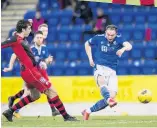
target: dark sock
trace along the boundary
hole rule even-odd
[[[52,106],[55,106],[63,117],[66,118],[67,117],[67,113],[64,106],[62,102],[59,98],[58,96],[55,97],[51,99],[49,99],[50,107],[52,103]]]
[[[21,90],[16,94],[13,96],[10,97],[14,100],[16,100],[18,98],[22,97],[23,93],[24,95],[24,90],[25,89]]]
[[[15,110],[20,109],[30,103],[34,101],[33,99],[32,101],[32,99],[29,95],[23,98],[10,109],[13,111],[17,111]]]

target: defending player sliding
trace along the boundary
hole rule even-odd
[[[103,97],[104,98],[100,100],[91,107],[86,109],[82,112],[83,118],[84,120],[88,120],[89,119],[89,115],[93,112],[96,112],[103,109],[107,107],[108,106],[113,107],[118,104],[117,103],[115,100],[116,95],[118,90],[118,81],[116,73],[116,70],[119,58],[120,58],[125,51],[129,51],[132,49],[132,45],[127,41],[124,40],[121,35],[117,35],[117,27],[114,25],[108,25],[106,28],[105,34],[97,35],[85,42],[85,49],[89,60],[90,66],[92,66],[94,69],[94,77],[97,84],[100,90],[100,92]],[[93,60],[92,51],[91,53],[92,46],[95,46],[97,50],[96,54],[95,55],[95,61]]]

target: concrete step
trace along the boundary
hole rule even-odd
[[[37,6],[33,4],[32,6],[32,4],[28,4],[24,5],[23,4],[19,5],[15,5],[17,4],[9,6],[8,5],[7,10],[16,10],[17,12],[17,10],[21,11],[22,10],[33,9]]]
[[[22,17],[24,16],[14,16],[10,17],[8,16],[4,16],[6,17],[1,17],[1,22],[12,21],[17,21],[24,18]]]
[[[14,26],[18,23],[16,22],[11,22],[5,21],[7,22],[1,22],[1,25],[3,28],[9,26],[7,27],[11,26]]]
[[[33,3],[31,4],[36,3],[39,1],[37,0],[25,0],[27,1],[23,0],[12,0],[12,3]]]
[[[26,13],[26,10],[15,11],[11,10],[5,10],[7,11],[2,11],[1,13],[2,17],[5,16],[20,16]]]

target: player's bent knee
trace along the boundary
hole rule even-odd
[[[103,76],[98,76],[97,82],[99,86],[101,86],[105,84],[105,81]]]
[[[57,92],[53,89],[55,88],[50,88],[46,90],[45,93],[46,94],[49,99],[50,97],[50,99],[55,97],[58,96]]]
[[[115,98],[117,94],[118,93],[114,91],[110,91],[110,96],[111,98]]]
[[[39,91],[35,89],[32,89],[30,92],[32,93],[30,95],[33,100],[38,100],[39,99],[41,95]]]

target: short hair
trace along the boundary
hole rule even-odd
[[[35,37],[38,33],[39,34],[43,35],[43,32],[42,31],[38,31],[37,32],[36,31],[34,35]]]
[[[39,25],[38,30],[42,27],[47,27],[48,29],[48,25],[44,23],[44,24]]]
[[[16,29],[17,33],[21,33],[23,28],[24,29],[25,29],[29,26],[31,26],[30,22],[25,20],[20,20],[17,22]]]
[[[108,25],[106,28],[106,30],[110,29],[111,30],[115,30],[117,33],[118,27],[115,25]]]

